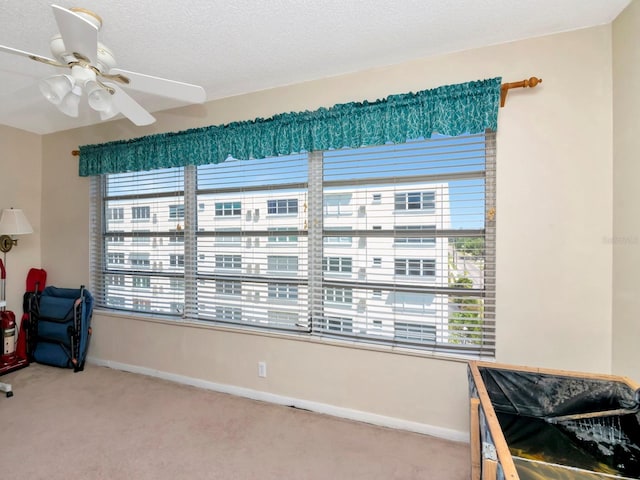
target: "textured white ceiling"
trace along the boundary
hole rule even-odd
[[[630,0],[395,0],[125,0],[57,0],[57,4],[67,8],[79,7],[95,11],[104,21],[99,40],[112,50],[120,68],[204,86],[209,100],[396,63],[417,58],[609,23],[628,5]],[[61,114],[41,96],[37,84],[40,79],[62,71],[21,57],[0,52],[0,123],[40,134],[48,133],[100,122],[97,115],[86,108],[76,120]],[[0,0],[0,44],[50,57],[49,40],[57,31],[49,0]],[[152,112],[180,105],[173,100],[130,92],[145,108]]]

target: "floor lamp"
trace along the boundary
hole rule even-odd
[[[33,229],[21,209],[12,209],[4,209],[0,218],[0,250],[3,254],[3,262],[2,269],[0,311],[5,313],[6,307],[6,283],[5,266],[6,255],[19,241],[12,236],[32,233]],[[13,335],[5,335],[4,328],[0,330],[3,342],[2,349],[2,365],[0,365],[0,375],[28,365],[28,359],[19,359],[15,354],[17,344],[18,332],[17,324],[10,317],[13,324]],[[10,384],[0,382],[0,391],[5,392],[7,397],[13,396],[12,388]]]

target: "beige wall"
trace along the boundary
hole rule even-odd
[[[366,99],[495,76],[514,82],[535,75],[543,78],[542,85],[531,91],[512,91],[499,117],[498,149],[497,248],[498,361],[546,367],[610,372],[612,359],[612,247],[606,239],[612,237],[612,45],[610,25],[560,35],[506,44],[221,100],[194,107],[158,114],[158,123],[138,130],[124,120],[43,137],[42,166],[42,258],[53,283],[69,286],[88,282],[88,211],[89,179],[77,177],[77,159],[69,153],[79,145],[246,119]],[[438,427],[463,436],[468,429],[466,364],[462,362],[371,350],[344,348],[333,344],[129,319],[96,313],[90,356],[98,358],[324,404]],[[268,361],[269,378],[257,378],[257,361]]]
[[[640,131],[638,127],[640,123],[640,44],[640,1],[634,0],[613,24],[613,103],[614,135],[613,139],[614,173],[613,235],[611,241],[613,248],[613,372],[640,379],[640,323],[639,319],[640,305],[640,187]]]
[[[41,234],[40,225],[42,159],[41,136],[8,127],[0,126],[0,210],[12,207],[22,209],[34,230],[34,234],[17,236],[18,245],[6,254],[5,262],[7,271],[6,292],[7,308],[15,312],[17,319],[22,316],[22,300],[25,289],[25,280],[30,267],[40,268],[41,264]]]

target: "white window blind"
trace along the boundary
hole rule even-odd
[[[91,258],[93,286],[97,303],[112,308],[159,314],[181,314],[184,306],[184,284],[176,284],[173,279],[184,279],[184,244],[175,240],[184,238],[184,218],[178,213],[183,212],[184,184],[184,169],[176,168],[145,172],[115,174],[96,177],[93,187],[102,199],[101,203],[94,205],[92,214],[94,238]]]
[[[495,348],[494,289],[494,225],[486,223],[487,213],[494,208],[495,134],[443,137],[403,144],[324,152],[322,161],[323,193],[325,198],[350,199],[339,206],[354,215],[342,218],[325,205],[322,221],[324,238],[322,283],[325,293],[325,303],[316,302],[312,315],[314,331],[321,334],[368,342],[376,342],[431,350],[435,352],[456,353],[492,357]],[[350,243],[336,241],[337,229],[348,229],[352,239]],[[340,288],[349,290],[348,302],[335,302]]]
[[[201,166],[197,170],[197,217],[198,229],[196,233],[197,252],[205,258],[198,260],[195,273],[197,279],[195,293],[197,304],[195,319],[199,320],[279,330],[308,331],[306,214],[307,192],[307,159],[305,154],[257,160],[229,160],[221,164]]]
[[[495,347],[494,291],[495,279],[495,133],[437,138],[403,144],[310,153],[255,160],[228,160],[221,164],[104,176],[94,183],[96,197],[92,267],[99,306],[172,316],[190,321],[226,324],[396,346],[478,357],[492,357]]]

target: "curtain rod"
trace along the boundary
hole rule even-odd
[[[506,100],[507,94],[510,89],[517,88],[533,88],[540,83],[542,83],[542,79],[535,77],[529,77],[531,78],[520,81],[507,83],[503,83],[501,86],[501,91],[500,106],[504,107]],[[79,156],[80,152],[79,150],[72,150],[72,156]]]
[[[500,106],[504,107],[506,100],[507,95],[509,90],[515,88],[533,88],[543,81],[541,78],[533,77],[529,77],[531,78],[520,81],[508,83],[503,83],[501,86],[501,101]]]

